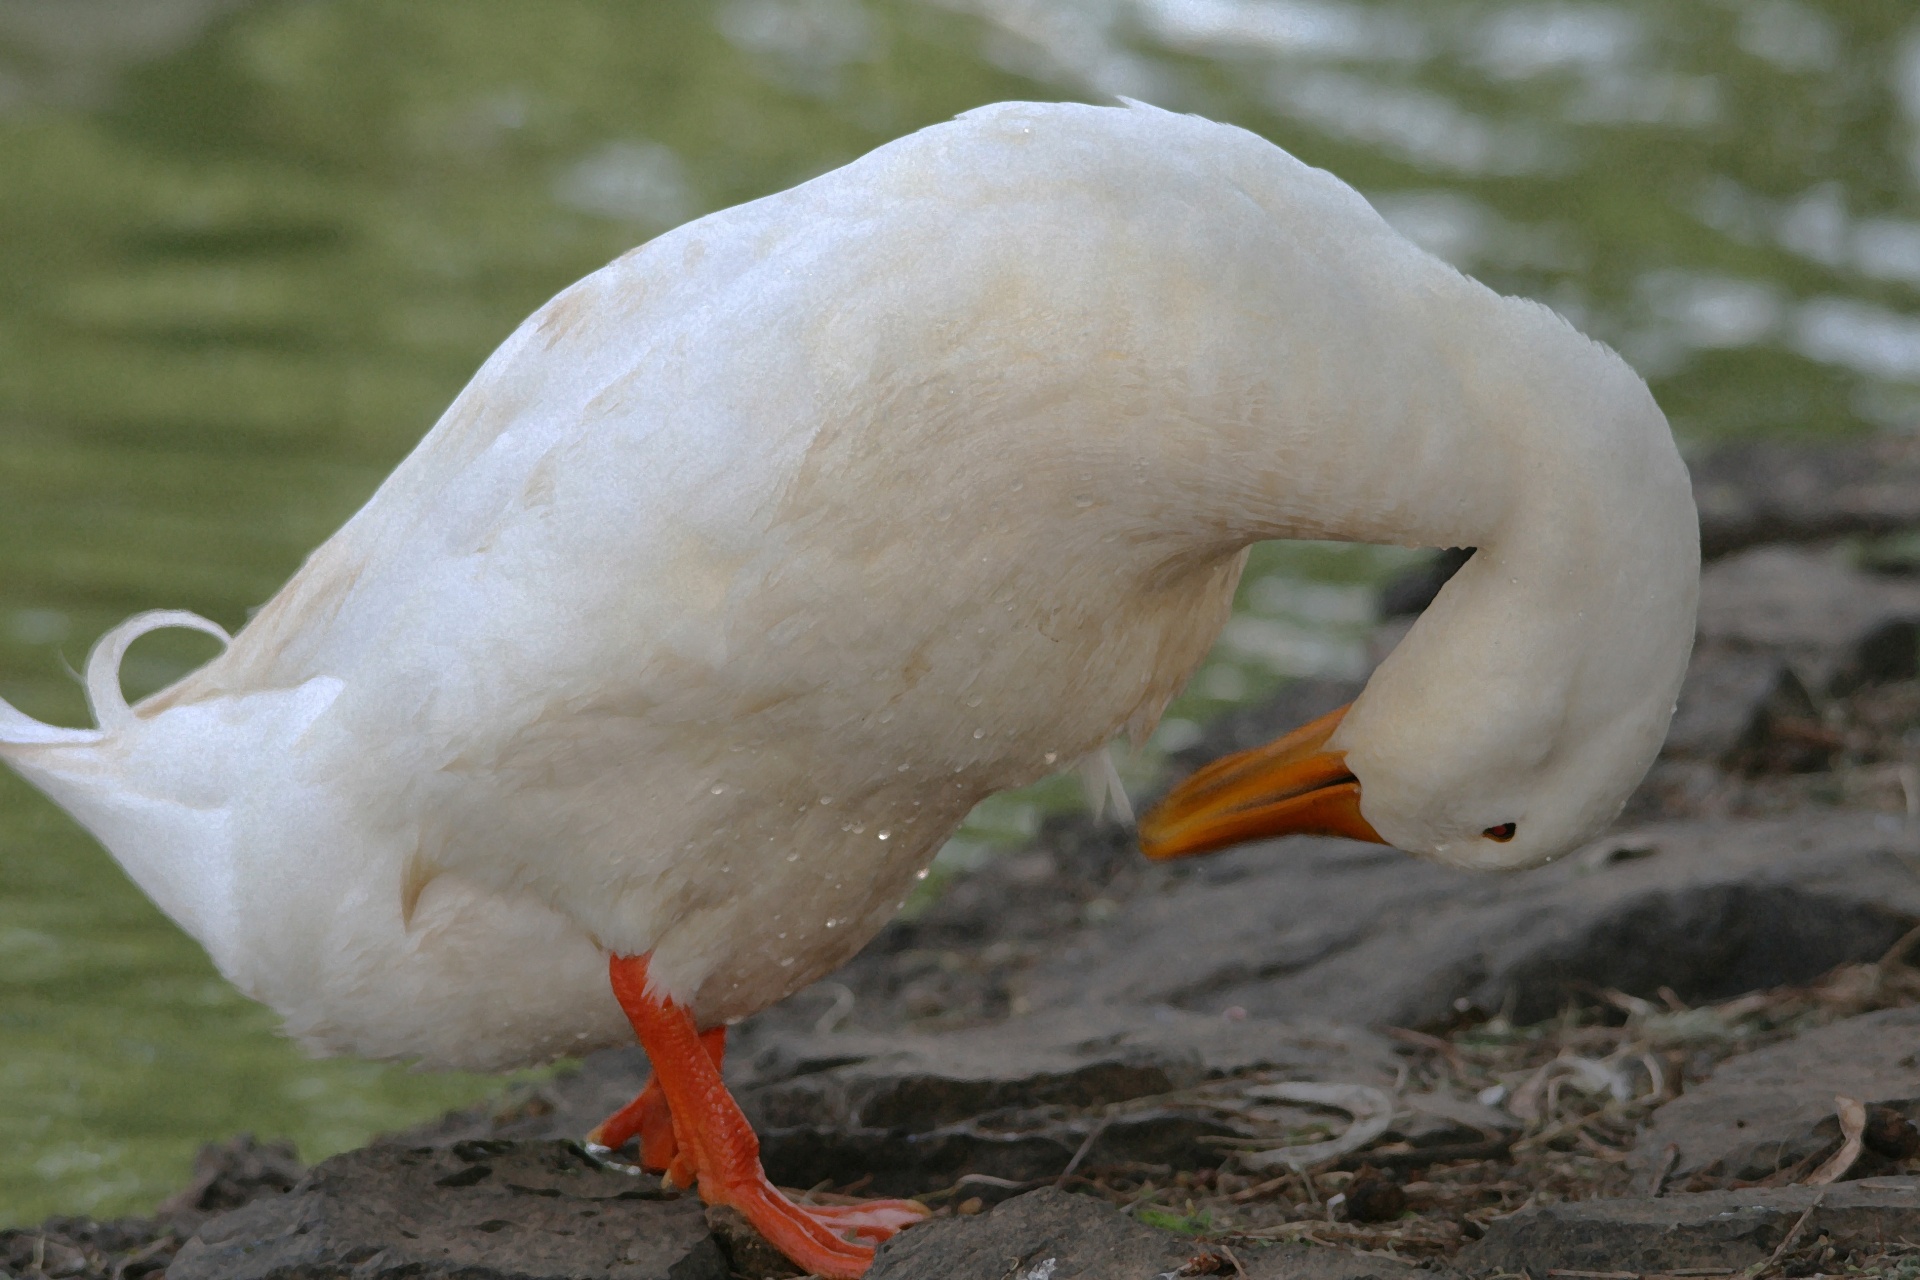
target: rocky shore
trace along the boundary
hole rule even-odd
[[[1920,1275],[1920,779],[1920,449],[1907,440],[1839,446],[1741,445],[1695,466],[1706,552],[1699,641],[1666,751],[1612,833],[1562,862],[1521,875],[1474,877],[1346,841],[1294,840],[1170,866],[1145,865],[1125,831],[1071,818],[963,878],[917,918],[895,922],[844,970],[738,1029],[727,1067],[776,1181],[818,1195],[915,1194],[937,1215],[882,1247],[872,1280],[1092,1280],[1207,1275],[1345,1280],[1389,1276]],[[571,1141],[640,1088],[646,1065],[637,1050],[597,1055],[566,1076],[302,1170],[290,1150],[240,1140],[205,1151],[193,1183],[147,1219],[108,1223],[66,1218],[0,1234],[0,1269],[15,1277],[206,1280],[342,1277],[760,1277],[792,1274],[739,1223]],[[1265,739],[1353,697],[1357,684],[1305,680],[1218,723],[1173,761],[1176,771]],[[1385,593],[1382,653],[1437,590],[1456,554],[1409,575]]]

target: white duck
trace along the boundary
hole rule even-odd
[[[841,965],[893,914],[919,871],[974,803],[1150,727],[1215,639],[1252,541],[1296,537],[1480,548],[1344,714],[1192,780],[1146,826],[1148,850],[1164,857],[1291,830],[1342,831],[1460,867],[1524,867],[1571,848],[1612,819],[1660,745],[1693,636],[1698,540],[1688,481],[1659,408],[1627,365],[1537,304],[1500,297],[1402,240],[1353,190],[1245,131],[1153,109],[1003,103],[912,135],[798,188],[681,226],[565,290],[507,339],[407,461],[211,664],[131,709],[117,688],[119,656],[145,630],[213,624],[173,612],[137,617],[100,641],[86,673],[98,729],[47,727],[0,703],[0,756],[79,819],[234,981],[314,1051],[492,1070],[612,1044],[637,1029],[660,1084],[602,1128],[610,1142],[644,1129],[646,1161],[742,1208],[801,1264],[826,1275],[858,1275],[878,1239],[914,1212],[800,1210],[772,1192],[714,1065],[726,1026]]]

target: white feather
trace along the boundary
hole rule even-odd
[[[1083,758],[1077,766],[1088,811],[1096,824],[1104,820],[1110,806],[1115,817],[1122,825],[1131,826],[1135,819],[1134,811],[1112,756],[1112,745],[1108,744]]]

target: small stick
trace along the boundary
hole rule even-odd
[[[1795,1223],[1788,1233],[1766,1261],[1747,1272],[1749,1280],[1754,1280],[1775,1268],[1797,1240],[1823,1202],[1826,1192],[1823,1188]]]
[[[965,1184],[979,1184],[1019,1191],[1029,1190],[1040,1185],[1038,1181],[1017,1181],[984,1174],[965,1174],[956,1179],[955,1187]]]
[[[1294,1174],[1290,1171],[1277,1177],[1228,1195],[1229,1202],[1244,1203],[1258,1199],[1280,1190],[1293,1179]]]
[[[1063,1171],[1053,1183],[1056,1188],[1062,1187],[1078,1168],[1109,1124],[1112,1112],[1108,1112],[1092,1127]]]

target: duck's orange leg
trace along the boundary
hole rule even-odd
[[[615,1152],[638,1135],[640,1166],[649,1172],[667,1175],[675,1185],[691,1186],[694,1179],[690,1164],[676,1161],[678,1149],[667,1101],[657,1075],[648,1081],[639,1095],[592,1130],[585,1140]],[[727,1028],[720,1026],[701,1033],[700,1039],[716,1068],[723,1066]]]
[[[698,1036],[688,1010],[646,989],[648,956],[610,958],[611,984],[655,1070],[647,1091],[657,1085],[668,1115],[675,1149],[669,1161],[668,1178],[682,1183],[681,1172],[689,1173],[704,1202],[734,1206],[771,1243],[796,1264],[831,1280],[857,1280],[872,1261],[872,1249],[841,1238],[848,1231],[877,1242],[925,1215],[925,1209],[906,1201],[879,1201],[847,1206],[799,1206],[771,1186],[760,1164],[757,1137],[723,1084],[717,1060],[721,1042]],[[625,1129],[627,1138],[656,1124],[659,1107],[643,1094],[598,1129],[603,1141]]]

